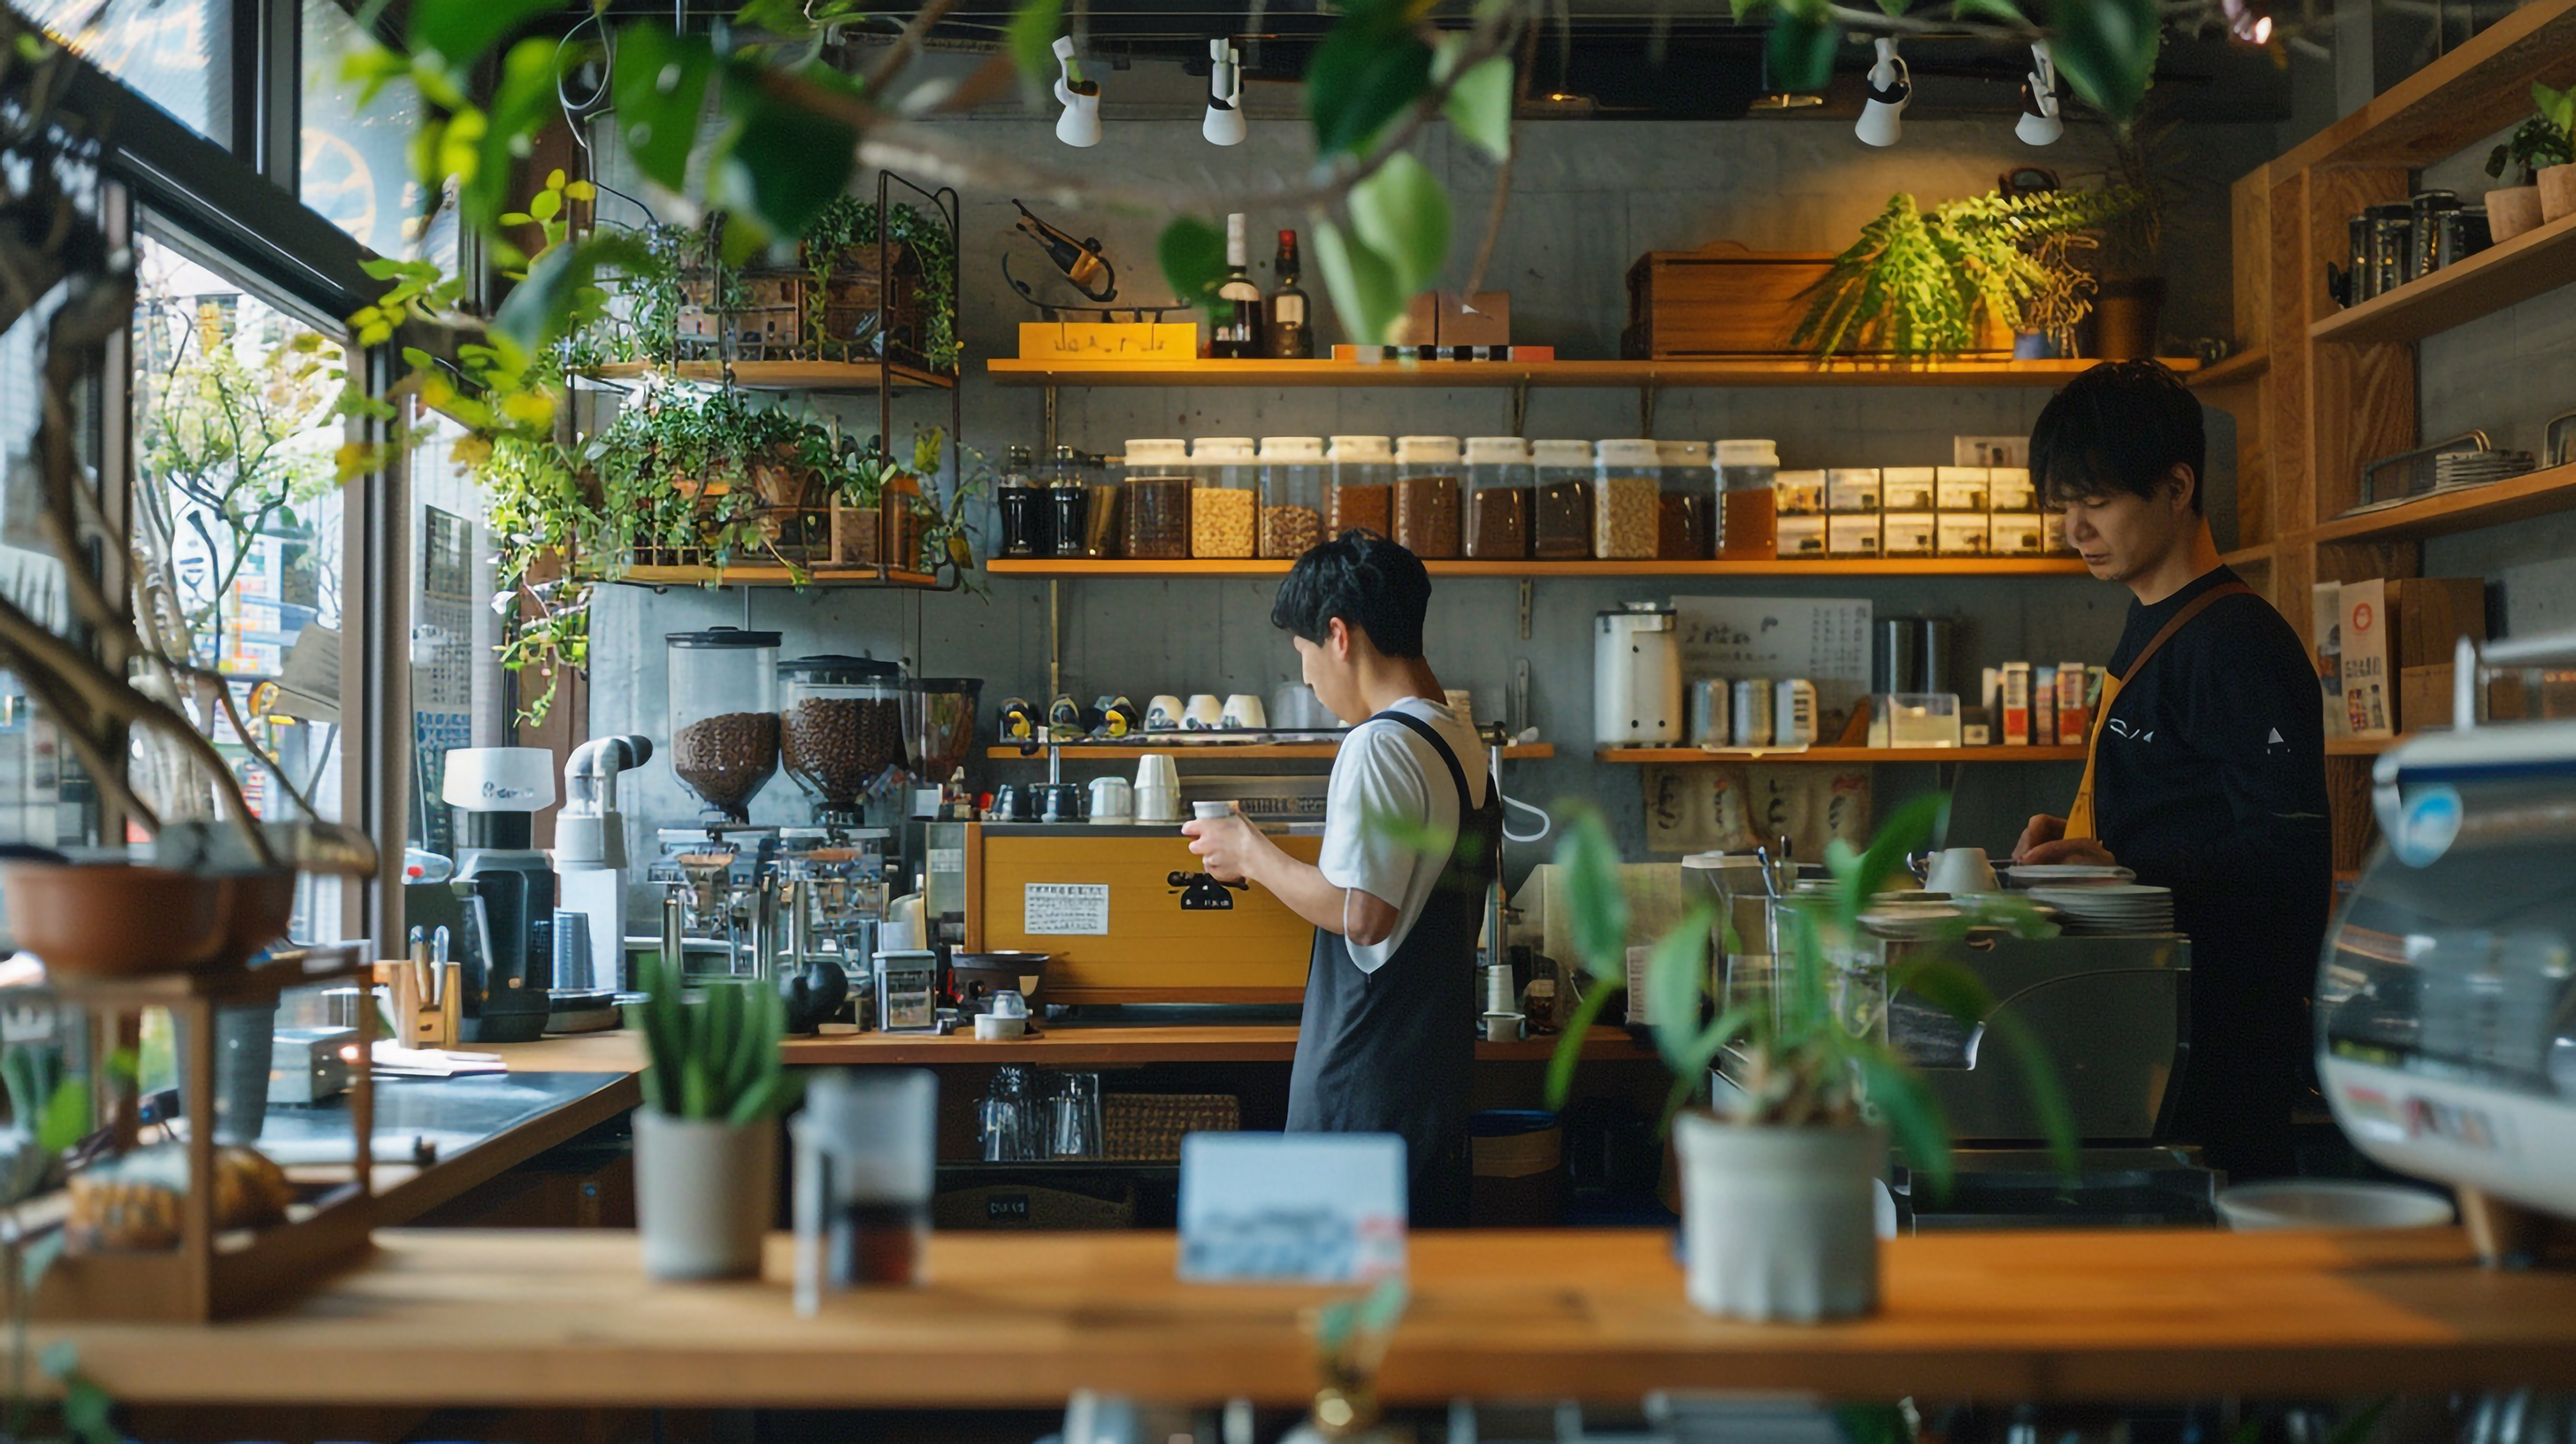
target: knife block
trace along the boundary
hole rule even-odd
[[[392,988],[394,1039],[400,1046],[412,1048],[453,1048],[461,1039],[461,964],[453,961],[444,964],[435,1003],[421,996],[418,969],[406,961],[376,963],[374,982]]]

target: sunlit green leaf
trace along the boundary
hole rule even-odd
[[[1225,233],[1207,221],[1193,216],[1182,216],[1168,223],[1157,242],[1157,255],[1166,280],[1179,303],[1196,306],[1212,303],[1216,289],[1228,274]]]
[[[1049,89],[1057,64],[1053,51],[1054,41],[1064,33],[1063,0],[1021,0],[1008,24],[1005,37],[1008,51],[1019,74],[1024,94],[1032,97],[1041,96]]]
[[[2151,80],[2161,41],[2159,8],[2155,0],[2058,0],[2050,6],[2051,48],[2056,65],[2079,96],[2116,120],[2134,117]]]
[[[1426,166],[1409,153],[1397,153],[1351,190],[1348,200],[1353,238],[1384,259],[1392,271],[1395,286],[1405,298],[1430,286],[1446,259],[1451,237],[1451,212],[1446,190]]]
[[[89,1131],[92,1112],[90,1092],[86,1080],[77,1076],[62,1079],[45,1101],[42,1119],[37,1130],[38,1146],[50,1154],[57,1154],[73,1146]]]
[[[1679,923],[1652,944],[1646,964],[1647,1011],[1660,1053],[1677,1072],[1685,1070],[1692,1049],[1702,1033],[1702,1008],[1709,977],[1708,937],[1716,919],[1715,901],[1705,899],[1694,905]]]
[[[1607,1003],[1624,992],[1620,985],[1596,978],[1586,989],[1567,1022],[1551,1055],[1545,1079],[1544,1106],[1551,1110],[1562,1110],[1570,1096],[1571,1084],[1589,1032]]]
[[[705,42],[697,37],[675,38],[656,21],[640,21],[621,30],[614,80],[614,124],[640,174],[666,188],[679,189],[685,182],[689,154],[695,142],[713,56]]]
[[[1838,868],[1841,919],[1847,931],[1856,926],[1858,914],[1871,898],[1906,867],[1907,855],[1922,850],[1946,828],[1949,806],[1947,793],[1925,793],[1909,801],[1882,825],[1870,845],[1848,869]]]
[[[1319,152],[1327,155],[1362,150],[1397,115],[1423,95],[1430,82],[1433,50],[1414,34],[1399,6],[1380,5],[1346,12],[1316,50],[1306,73],[1306,104]]]
[[[531,353],[567,333],[603,299],[596,282],[602,269],[646,269],[655,263],[643,241],[626,233],[593,234],[578,243],[557,248],[534,264],[527,278],[512,289],[496,313],[492,322],[494,334]]]
[[[719,164],[719,198],[736,217],[753,216],[774,236],[798,236],[829,203],[845,191],[855,167],[856,131],[840,120],[775,94],[762,83],[760,62],[737,56],[727,62],[729,69],[723,89],[724,106],[738,123]],[[817,73],[821,67],[807,67],[798,77],[828,88],[844,88],[846,79]]]
[[[1564,891],[1571,913],[1571,935],[1579,957],[1588,972],[1605,981],[1624,982],[1630,914],[1622,886],[1618,852],[1599,813],[1586,809],[1578,812],[1567,826],[1554,859],[1565,870]]]
[[[414,49],[435,52],[459,68],[468,65],[515,31],[538,18],[562,9],[560,0],[413,0],[409,10],[408,34]]]
[[[1459,134],[1498,163],[1510,154],[1516,75],[1509,59],[1497,55],[1480,62],[1455,82],[1443,103],[1443,115]]]
[[[451,124],[447,159],[460,179],[459,200],[461,217],[478,229],[488,229],[505,207],[513,166],[527,155],[534,131],[560,112],[557,85],[569,52],[552,40],[534,38],[516,43],[505,56],[487,113],[459,115]]]
[[[1355,340],[1367,344],[1384,344],[1404,317],[1411,293],[1399,284],[1393,265],[1370,248],[1344,235],[1336,225],[1325,221],[1315,227],[1317,265],[1340,318]]]

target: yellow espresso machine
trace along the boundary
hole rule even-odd
[[[1027,950],[1052,954],[1044,985],[1047,1003],[1276,1003],[1302,1000],[1313,927],[1260,887],[1221,885],[1205,873],[1174,825],[964,824],[963,890],[965,948],[971,952]],[[1290,855],[1311,863],[1319,857],[1321,836],[1273,831],[1274,840]]]

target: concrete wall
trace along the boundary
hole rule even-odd
[[[1909,122],[1900,147],[1873,153],[1843,123],[1768,121],[1716,124],[1581,122],[1524,124],[1509,213],[1485,283],[1513,292],[1515,337],[1572,358],[1617,356],[1627,267],[1642,251],[1686,249],[1723,237],[1764,249],[1839,250],[1898,188],[1928,203],[1990,188],[2007,167],[2044,159],[2071,179],[2101,166],[2100,131],[2079,126],[2052,152],[2028,151],[2001,122]],[[1626,599],[1673,594],[1671,582],[1539,581],[1530,638],[1519,637],[1514,582],[1451,580],[1438,585],[1427,643],[1445,683],[1474,690],[1487,716],[1506,694],[1516,658],[1532,662],[1534,718],[1559,758],[1508,769],[1508,790],[1541,805],[1581,796],[1604,807],[1632,854],[1642,843],[1637,771],[1590,762],[1591,614]],[[1267,624],[1269,583],[1098,581],[1064,585],[1064,687],[1076,695],[1268,691],[1296,676],[1293,652]],[[1816,388],[1667,392],[1655,425],[1664,438],[1777,437],[1788,466],[1947,463],[1953,435],[2025,433],[2047,393],[2013,389]],[[1039,698],[1046,685],[1047,585],[993,580],[989,597],[917,597],[846,591],[752,593],[749,620],[785,632],[787,654],[831,650],[903,657],[930,674],[982,676],[988,704],[1008,694]],[[1062,392],[1061,437],[1088,450],[1115,450],[1133,436],[1394,433],[1490,434],[1507,428],[1506,391],[1123,389]],[[1968,617],[1964,663],[2105,657],[2118,634],[2127,594],[2083,579],[1785,581],[1690,585],[1698,593],[1868,597],[1881,615],[1920,612]],[[1042,393],[984,381],[981,360],[1014,352],[1016,322],[1035,318],[997,274],[1006,249],[1023,277],[1044,263],[1011,229],[1009,196],[966,196],[962,330],[969,350],[965,439],[990,455],[1040,439]],[[742,596],[604,588],[595,607],[593,730],[666,734],[663,632],[745,619]],[[2270,126],[2194,128],[2185,139],[2189,191],[2168,222],[2174,300],[2165,330],[2182,337],[2223,332],[2229,312],[2225,184],[2270,154]],[[1194,119],[1122,118],[1113,105],[1107,140],[1079,163],[1124,178],[1188,185],[1243,166],[1290,173],[1304,161],[1304,135],[1289,121],[1256,115],[1252,141],[1235,153],[1205,147]],[[1968,768],[1953,840],[2002,850],[2031,810],[2061,810],[2076,781],[2071,765]],[[1637,434],[1638,398],[1628,391],[1533,390],[1526,434],[1591,438]],[[1167,296],[1151,260],[1158,217],[1048,217],[1108,242],[1126,299]],[[1472,260],[1492,170],[1435,129],[1424,157],[1451,180],[1462,216],[1452,273]],[[1040,121],[967,121],[972,137],[1052,162],[1073,162]],[[631,817],[679,822],[694,811],[658,765],[627,796]],[[800,821],[802,804],[783,778],[754,807],[759,820]],[[1880,769],[1881,802],[1935,783],[1931,767]],[[942,398],[901,403],[897,430],[946,419]],[[978,765],[977,783],[1035,775],[1014,765]],[[874,400],[837,409],[873,429]],[[1307,219],[1255,214],[1254,234]],[[2233,454],[2219,430],[2212,455]]]

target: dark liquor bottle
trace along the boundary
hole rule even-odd
[[[1309,322],[1310,309],[1307,294],[1299,287],[1300,265],[1297,234],[1293,229],[1278,232],[1278,247],[1274,264],[1275,288],[1267,303],[1267,322],[1264,332],[1264,354],[1273,359],[1311,359],[1314,353],[1313,337]]]
[[[1262,355],[1261,324],[1262,295],[1249,270],[1246,218],[1239,212],[1227,217],[1227,249],[1228,275],[1216,291],[1216,302],[1211,311],[1210,357],[1221,359],[1257,358]]]

